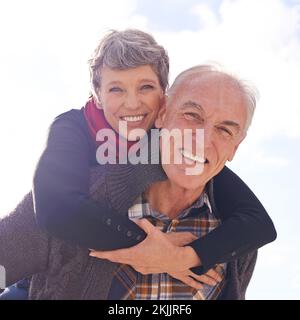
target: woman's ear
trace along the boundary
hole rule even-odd
[[[95,98],[96,106],[97,108],[101,110],[103,109],[101,102],[97,99],[97,101]]]
[[[92,94],[93,100],[97,108],[101,110],[102,109],[103,109],[100,98],[98,95],[94,94],[93,95]]]

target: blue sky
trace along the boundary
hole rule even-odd
[[[48,126],[56,115],[72,108],[81,108],[89,93],[89,77],[86,63],[98,40],[106,30],[130,27],[140,28],[153,34],[158,41],[168,49],[171,61],[171,80],[185,68],[211,60],[221,62],[224,66],[256,84],[260,92],[260,98],[255,116],[247,138],[230,165],[252,188],[272,216],[278,231],[278,240],[259,251],[259,260],[247,294],[247,299],[300,299],[300,260],[298,250],[300,239],[298,229],[300,224],[298,199],[300,174],[298,167],[300,160],[300,100],[299,96],[300,70],[300,0],[162,0],[158,1],[132,0],[112,0],[108,1],[90,0],[44,0],[12,0],[0,3],[0,84],[1,88],[0,129],[1,140],[0,175],[0,190],[1,194],[0,215],[4,215],[12,209],[30,188],[33,170],[45,142]]]
[[[149,20],[149,26],[152,30],[159,31],[171,31],[173,32],[185,30],[197,30],[201,25],[201,21],[193,12],[193,7],[194,7],[202,3],[207,3],[209,6],[217,11],[218,7],[222,1],[220,0],[207,1],[187,0],[188,1],[180,0],[174,0],[176,1],[169,0],[161,1],[159,5],[159,10],[157,5],[153,5],[154,1],[149,0],[147,1],[137,1],[137,11],[141,14],[146,16]]]

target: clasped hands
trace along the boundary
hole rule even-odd
[[[201,275],[197,275],[189,269],[200,265],[201,261],[192,247],[186,245],[190,243],[198,237],[189,232],[176,232],[164,233],[154,226],[147,219],[133,220],[138,226],[144,230],[147,236],[142,242],[130,248],[107,251],[91,251],[90,256],[102,259],[106,259],[112,262],[130,265],[137,271],[144,275],[162,273],[167,273],[173,277],[181,281],[187,285],[196,289],[201,289],[203,284],[212,285],[216,285],[221,279],[220,275],[212,268],[205,274]]]

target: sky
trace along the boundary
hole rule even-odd
[[[229,70],[257,86],[261,95],[254,118],[246,139],[240,147],[234,160],[229,165],[251,188],[262,202],[274,221],[278,234],[277,240],[261,249],[255,271],[247,292],[247,299],[300,299],[300,259],[299,252],[300,238],[298,229],[300,222],[298,201],[300,174],[298,166],[300,162],[300,100],[298,87],[300,82],[300,0],[121,0],[102,1],[98,0],[11,0],[0,2],[0,145],[1,149],[0,164],[0,217],[10,212],[30,189],[35,166],[44,146],[48,128],[55,116],[70,109],[83,107],[89,93],[89,77],[87,61],[100,38],[109,29],[139,28],[150,33],[168,50],[171,64],[170,83],[178,73],[191,66],[212,61],[220,63]]]

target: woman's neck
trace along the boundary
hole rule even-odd
[[[171,219],[175,218],[185,209],[189,207],[197,200],[204,190],[204,186],[203,186],[196,190],[189,190],[181,187],[173,183],[169,180],[153,183],[147,190],[145,194],[147,200],[154,209],[161,213],[165,214]]]

